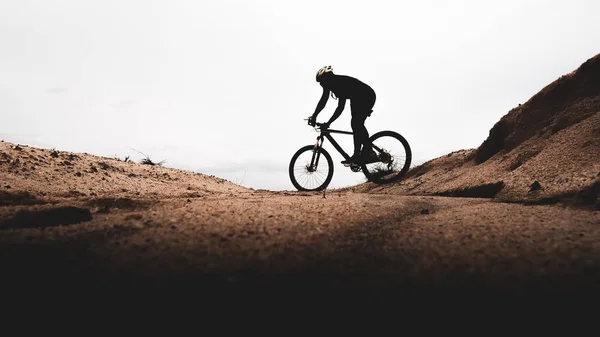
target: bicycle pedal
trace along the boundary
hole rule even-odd
[[[353,172],[357,172],[361,171],[361,166],[359,165],[354,164],[350,165],[350,167]]]

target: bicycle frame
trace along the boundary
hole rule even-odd
[[[353,135],[353,132],[338,130],[329,129],[325,130],[322,130],[316,141],[315,148],[323,147],[324,138],[327,138],[332,144],[337,151],[338,151],[347,161],[350,157],[335,140],[331,135],[331,133],[336,133],[340,134]],[[374,144],[371,146],[379,152],[382,152],[382,150]],[[314,160],[314,153],[312,162],[315,163],[315,166],[318,165],[318,157],[316,163]],[[322,143],[319,145],[319,141]]]
[[[328,129],[326,130],[322,130],[316,141],[315,148],[322,147],[324,142],[324,138],[327,138],[338,152],[347,160],[351,157],[342,149],[342,148],[337,142],[331,135],[331,133],[336,133],[340,134],[353,135],[353,132],[345,131]],[[318,157],[316,162],[314,166],[318,165]],[[314,154],[313,156],[313,163],[314,161]]]

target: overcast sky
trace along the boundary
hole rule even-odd
[[[166,160],[165,166],[213,174],[250,188],[293,189],[286,172],[290,158],[299,147],[314,143],[317,133],[302,120],[313,113],[322,90],[313,77],[321,66],[332,65],[336,73],[354,76],[374,87],[378,99],[366,126],[371,134],[388,128],[404,135],[412,146],[415,165],[453,151],[480,146],[497,120],[551,82],[574,69],[600,51],[600,0],[542,1],[525,0],[421,1],[281,0],[100,0],[0,0],[0,137],[6,141],[61,150],[140,159],[139,150],[157,161]],[[326,144],[336,163],[332,187],[348,186],[365,180],[361,173],[353,173],[339,163],[343,158]],[[348,109],[331,127],[350,130],[350,114]],[[330,117],[338,102],[331,99],[319,118],[324,122]],[[351,136],[341,136],[341,144],[352,150]]]

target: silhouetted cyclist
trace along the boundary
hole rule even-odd
[[[333,99],[338,99],[339,103],[330,120],[321,127],[328,128],[330,124],[340,116],[345,107],[346,99],[350,99],[351,109],[351,127],[353,131],[354,143],[354,152],[350,159],[342,161],[344,165],[365,163],[377,161],[377,154],[372,150],[372,146],[369,141],[369,134],[364,124],[366,120],[371,114],[377,96],[371,87],[357,79],[349,76],[334,74],[331,66],[325,66],[318,71],[316,75],[316,80],[323,88],[323,93],[318,103],[314,113],[309,120],[309,124],[314,126],[318,115],[324,108],[331,93]]]

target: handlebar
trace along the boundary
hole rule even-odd
[[[327,123],[321,123],[315,122],[315,126],[320,128],[323,125]],[[311,117],[306,118],[303,120],[307,121],[310,121],[311,119]]]

